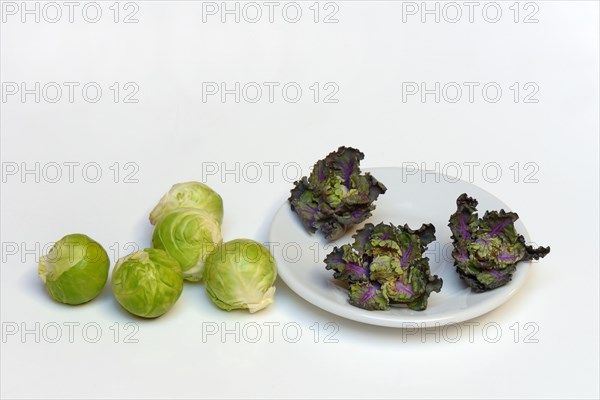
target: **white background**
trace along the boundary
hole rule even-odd
[[[329,397],[487,397],[598,398],[598,384],[598,93],[599,3],[592,1],[537,1],[537,23],[524,23],[524,2],[516,24],[510,2],[501,2],[502,16],[496,24],[482,18],[482,2],[469,23],[466,6],[459,22],[420,20],[420,14],[403,18],[401,2],[338,1],[337,23],[313,23],[312,1],[299,3],[304,14],[297,24],[284,21],[279,5],[270,24],[265,14],[257,24],[211,16],[203,23],[202,2],[137,1],[137,23],[114,23],[111,2],[99,2],[103,15],[98,23],[85,22],[79,5],[70,24],[66,6],[61,20],[54,23],[4,11],[1,29],[1,153],[4,173],[17,164],[19,173],[3,176],[1,199],[2,266],[1,271],[1,395],[6,398]],[[84,232],[111,249],[111,259],[127,254],[126,242],[148,246],[151,228],[146,215],[173,182],[203,180],[223,195],[226,210],[223,233],[226,240],[244,236],[264,242],[272,215],[288,196],[295,169],[282,176],[283,165],[301,165],[305,174],[314,161],[341,145],[356,146],[365,153],[364,167],[399,166],[410,161],[431,169],[457,163],[480,162],[473,180],[518,211],[534,242],[552,245],[551,255],[535,265],[524,289],[502,307],[477,319],[472,341],[466,328],[457,343],[448,342],[449,331],[410,332],[360,324],[331,315],[307,303],[278,280],[275,303],[258,314],[220,311],[210,303],[201,284],[186,284],[181,299],[169,313],[153,321],[137,320],[119,308],[108,287],[90,304],[71,308],[51,301],[37,275],[39,248],[71,232]],[[265,96],[256,104],[213,96],[202,102],[202,82],[242,82],[298,82],[304,93],[297,103],[287,102],[276,89],[273,104]],[[402,82],[481,83],[471,104],[465,90],[457,103],[413,96],[402,102]],[[58,103],[47,102],[54,92],[36,102],[33,96],[7,95],[5,83],[79,82],[72,104],[65,89]],[[208,323],[234,329],[236,324],[260,323],[263,337],[257,344],[231,335],[202,337]],[[110,85],[134,82],[139,88],[135,103],[114,102]],[[537,84],[536,103],[515,102],[510,87],[515,82]],[[313,102],[312,83],[337,83],[336,103]],[[91,104],[81,97],[81,85],[96,81],[104,91],[99,101]],[[481,95],[482,85],[496,81],[504,91],[498,103],[487,102]],[[277,162],[272,180],[265,166],[257,183],[245,164]],[[302,329],[300,341],[291,344],[280,330],[286,322]],[[498,342],[489,344],[481,328],[493,322],[503,330]],[[88,322],[103,329],[98,342],[89,344],[82,328]],[[483,164],[500,164],[502,176],[497,183],[482,174]],[[103,177],[95,184],[93,170],[83,177],[81,165],[98,162]],[[337,323],[336,343],[324,343],[326,322]],[[135,343],[124,343],[125,324],[136,323]],[[524,163],[535,163],[537,183],[526,182]],[[136,183],[124,182],[127,162],[137,165]],[[526,322],[536,324],[535,343],[524,343]],[[61,180],[51,184],[50,163],[63,165]],[[33,168],[39,161],[42,176],[20,174],[22,167]],[[49,344],[55,322],[63,328],[60,341]],[[270,344],[265,323],[280,322]],[[72,183],[64,162],[79,162]],[[39,344],[34,334],[21,335],[22,328],[34,330],[40,324]],[[223,168],[235,169],[239,162],[240,174],[221,175]],[[77,322],[71,344],[66,323]],[[219,168],[218,174],[205,176],[214,162]],[[133,9],[120,4],[121,19]],[[320,338],[314,338],[314,323],[319,323]],[[118,161],[119,177],[109,167]],[[509,167],[519,162],[519,177]],[[16,325],[19,333],[5,336]]]

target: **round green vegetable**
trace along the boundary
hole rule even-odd
[[[164,250],[171,256],[177,260],[181,266],[184,279],[191,281],[199,281],[202,277],[202,272],[206,257],[222,242],[222,238],[219,225],[213,217],[203,210],[191,208],[180,208],[163,215],[159,220],[155,227],[152,239],[153,247]]]
[[[52,298],[59,302],[69,304],[80,304],[90,301],[100,293],[107,280],[110,262],[107,253],[101,245],[86,235],[80,234],[71,234],[64,237],[54,244],[47,255],[41,257],[39,261],[38,274],[41,280],[45,283],[46,287]]]
[[[275,291],[274,283],[277,275],[276,264],[272,255],[264,246],[257,242],[247,239],[237,239],[223,244],[207,257],[204,268],[203,277],[208,294],[214,303],[222,309],[229,311],[235,309],[248,309],[251,314],[258,311],[272,303]]]
[[[128,255],[118,260],[113,270],[112,277],[112,287],[113,293],[118,302],[129,312],[140,317],[153,318],[163,315],[173,306],[180,296],[183,288],[183,281],[180,264],[163,250],[150,248],[141,250]]]
[[[152,225],[155,225],[162,216],[177,208],[195,208],[202,209],[209,213],[217,221],[219,225],[222,224],[223,216],[223,201],[219,194],[218,194],[208,186],[202,183],[192,181],[173,185],[169,192],[164,195],[152,211],[149,218]]]

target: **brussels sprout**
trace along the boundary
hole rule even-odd
[[[163,250],[147,248],[128,255],[118,260],[113,270],[112,277],[112,291],[118,302],[129,312],[140,317],[153,318],[163,315],[173,306],[180,296],[183,288],[183,281],[180,264]]]
[[[107,280],[110,262],[107,254],[100,244],[84,234],[71,234],[64,237],[54,244],[47,255],[39,258],[38,275],[45,285],[52,298],[59,302],[69,304],[80,304],[90,301],[100,293]]]
[[[223,205],[222,198],[208,186],[199,182],[188,182],[175,184],[160,200],[150,214],[149,218],[152,225],[156,224],[160,217],[177,208],[195,208],[202,209],[209,213],[217,221],[219,225],[222,224],[223,216]]]
[[[251,314],[258,311],[272,303],[275,291],[274,283],[277,275],[276,264],[273,257],[269,251],[259,243],[248,239],[237,239],[223,244],[207,257],[204,269],[203,276],[208,294],[212,300],[219,308],[229,311],[235,309],[248,309]]]
[[[199,281],[202,277],[202,271],[206,258],[210,252],[214,251],[217,245],[223,243],[219,225],[211,215],[202,210],[191,208],[182,208],[169,212],[161,217],[155,227],[152,239],[153,247],[164,250],[171,256],[177,260],[181,266],[184,279],[191,281]]]

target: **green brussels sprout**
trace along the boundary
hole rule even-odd
[[[180,208],[163,215],[156,224],[152,239],[153,247],[164,250],[171,256],[177,260],[182,268],[183,278],[190,281],[199,281],[202,277],[202,272],[206,257],[222,242],[220,227],[216,220],[208,213],[200,209],[188,208]]]
[[[89,301],[96,297],[102,290],[107,280],[110,263],[107,253],[98,242],[83,234],[71,234],[64,237],[54,244],[47,255],[41,257],[39,261],[38,275],[45,285],[52,298],[59,302],[69,304],[81,304]]]
[[[235,309],[248,309],[251,314],[260,310],[272,303],[275,291],[274,283],[277,275],[276,264],[272,255],[264,246],[257,242],[247,239],[238,239],[224,243],[208,256],[204,268],[203,277],[208,295],[219,308],[229,311]]]
[[[160,217],[177,208],[192,208],[203,209],[211,215],[221,226],[223,218],[223,202],[221,196],[206,185],[202,183],[193,181],[173,185],[169,192],[165,194],[151,212],[149,218],[152,225],[157,223]]]
[[[147,248],[128,255],[118,260],[113,270],[112,277],[112,291],[118,302],[129,312],[140,317],[153,318],[163,315],[173,306],[180,296],[183,288],[183,281],[180,264],[164,251],[159,249]]]

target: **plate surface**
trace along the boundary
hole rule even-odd
[[[503,287],[484,293],[473,293],[460,279],[453,265],[451,255],[452,247],[448,222],[449,216],[456,211],[456,199],[463,192],[479,200],[478,210],[481,216],[485,210],[510,209],[505,203],[488,192],[470,183],[443,175],[404,170],[400,168],[373,168],[366,170],[386,185],[389,190],[376,201],[376,208],[370,218],[347,233],[337,241],[327,243],[319,233],[312,235],[305,230],[296,214],[292,212],[287,201],[279,209],[273,219],[269,234],[269,241],[279,248],[274,251],[280,277],[297,294],[316,306],[339,316],[369,324],[393,327],[408,328],[424,327],[456,323],[468,320],[489,312],[504,303],[525,283],[531,262],[520,262],[511,282]],[[340,286],[333,277],[333,272],[325,269],[324,258],[336,246],[351,242],[354,232],[368,222],[376,224],[382,221],[399,225],[407,224],[414,229],[419,228],[422,223],[434,223],[437,241],[431,242],[425,255],[429,257],[432,274],[443,277],[443,285],[441,293],[431,293],[427,309],[423,311],[413,311],[403,307],[393,308],[388,311],[368,311],[350,305],[347,300],[347,290]],[[530,237],[519,219],[514,225],[529,243]]]

